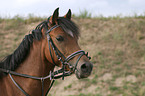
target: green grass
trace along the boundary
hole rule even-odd
[[[73,14],[73,17],[78,18],[84,18],[82,19],[87,18],[91,18],[92,16],[92,15],[89,11],[85,10],[81,11],[80,12],[78,15]]]
[[[42,17],[44,18],[37,16],[36,16],[33,14],[29,14],[26,20],[25,21],[26,25],[27,24],[33,23],[41,21],[48,19],[46,17]]]
[[[64,87],[64,90],[66,90],[72,87],[72,84],[68,84],[70,85]]]
[[[103,96],[100,94],[91,94],[93,93],[85,94],[81,93],[77,95],[67,95],[70,96]]]

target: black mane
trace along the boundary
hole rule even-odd
[[[14,52],[3,59],[0,63],[0,68],[7,69],[13,71],[23,62],[29,53],[30,49],[31,46],[35,38],[35,40],[40,40],[42,37],[41,31],[40,29],[36,29],[32,31],[32,34],[26,35],[18,47]],[[0,79],[1,77],[3,72],[0,71]]]
[[[48,24],[48,20],[46,21],[44,21],[38,25],[35,29],[35,30],[32,31],[32,34],[30,34],[26,35],[18,47],[14,52],[3,59],[0,63],[0,68],[7,69],[13,71],[23,62],[28,55],[30,50],[30,48],[34,40],[38,40],[38,41],[42,39],[42,36],[41,29],[45,27],[45,28],[49,27],[46,25]],[[66,33],[68,32],[64,30],[68,29],[71,30],[75,36],[76,35],[78,38],[79,34],[78,27],[70,20],[66,19],[61,17],[61,18],[58,19],[58,23],[63,29]],[[0,71],[0,77],[2,77],[2,73],[4,73]]]

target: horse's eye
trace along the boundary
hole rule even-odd
[[[63,41],[65,39],[61,36],[59,36],[55,38],[59,41]]]

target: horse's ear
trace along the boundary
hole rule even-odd
[[[69,19],[70,21],[71,17],[71,10],[69,8],[69,10],[65,16],[63,17]]]
[[[49,21],[51,25],[55,25],[57,22],[58,17],[59,13],[59,8],[55,9],[55,10],[53,14],[50,18]]]

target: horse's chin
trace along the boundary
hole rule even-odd
[[[88,78],[87,77],[91,75],[89,74],[84,74],[78,71],[75,71],[75,74],[78,79]]]

